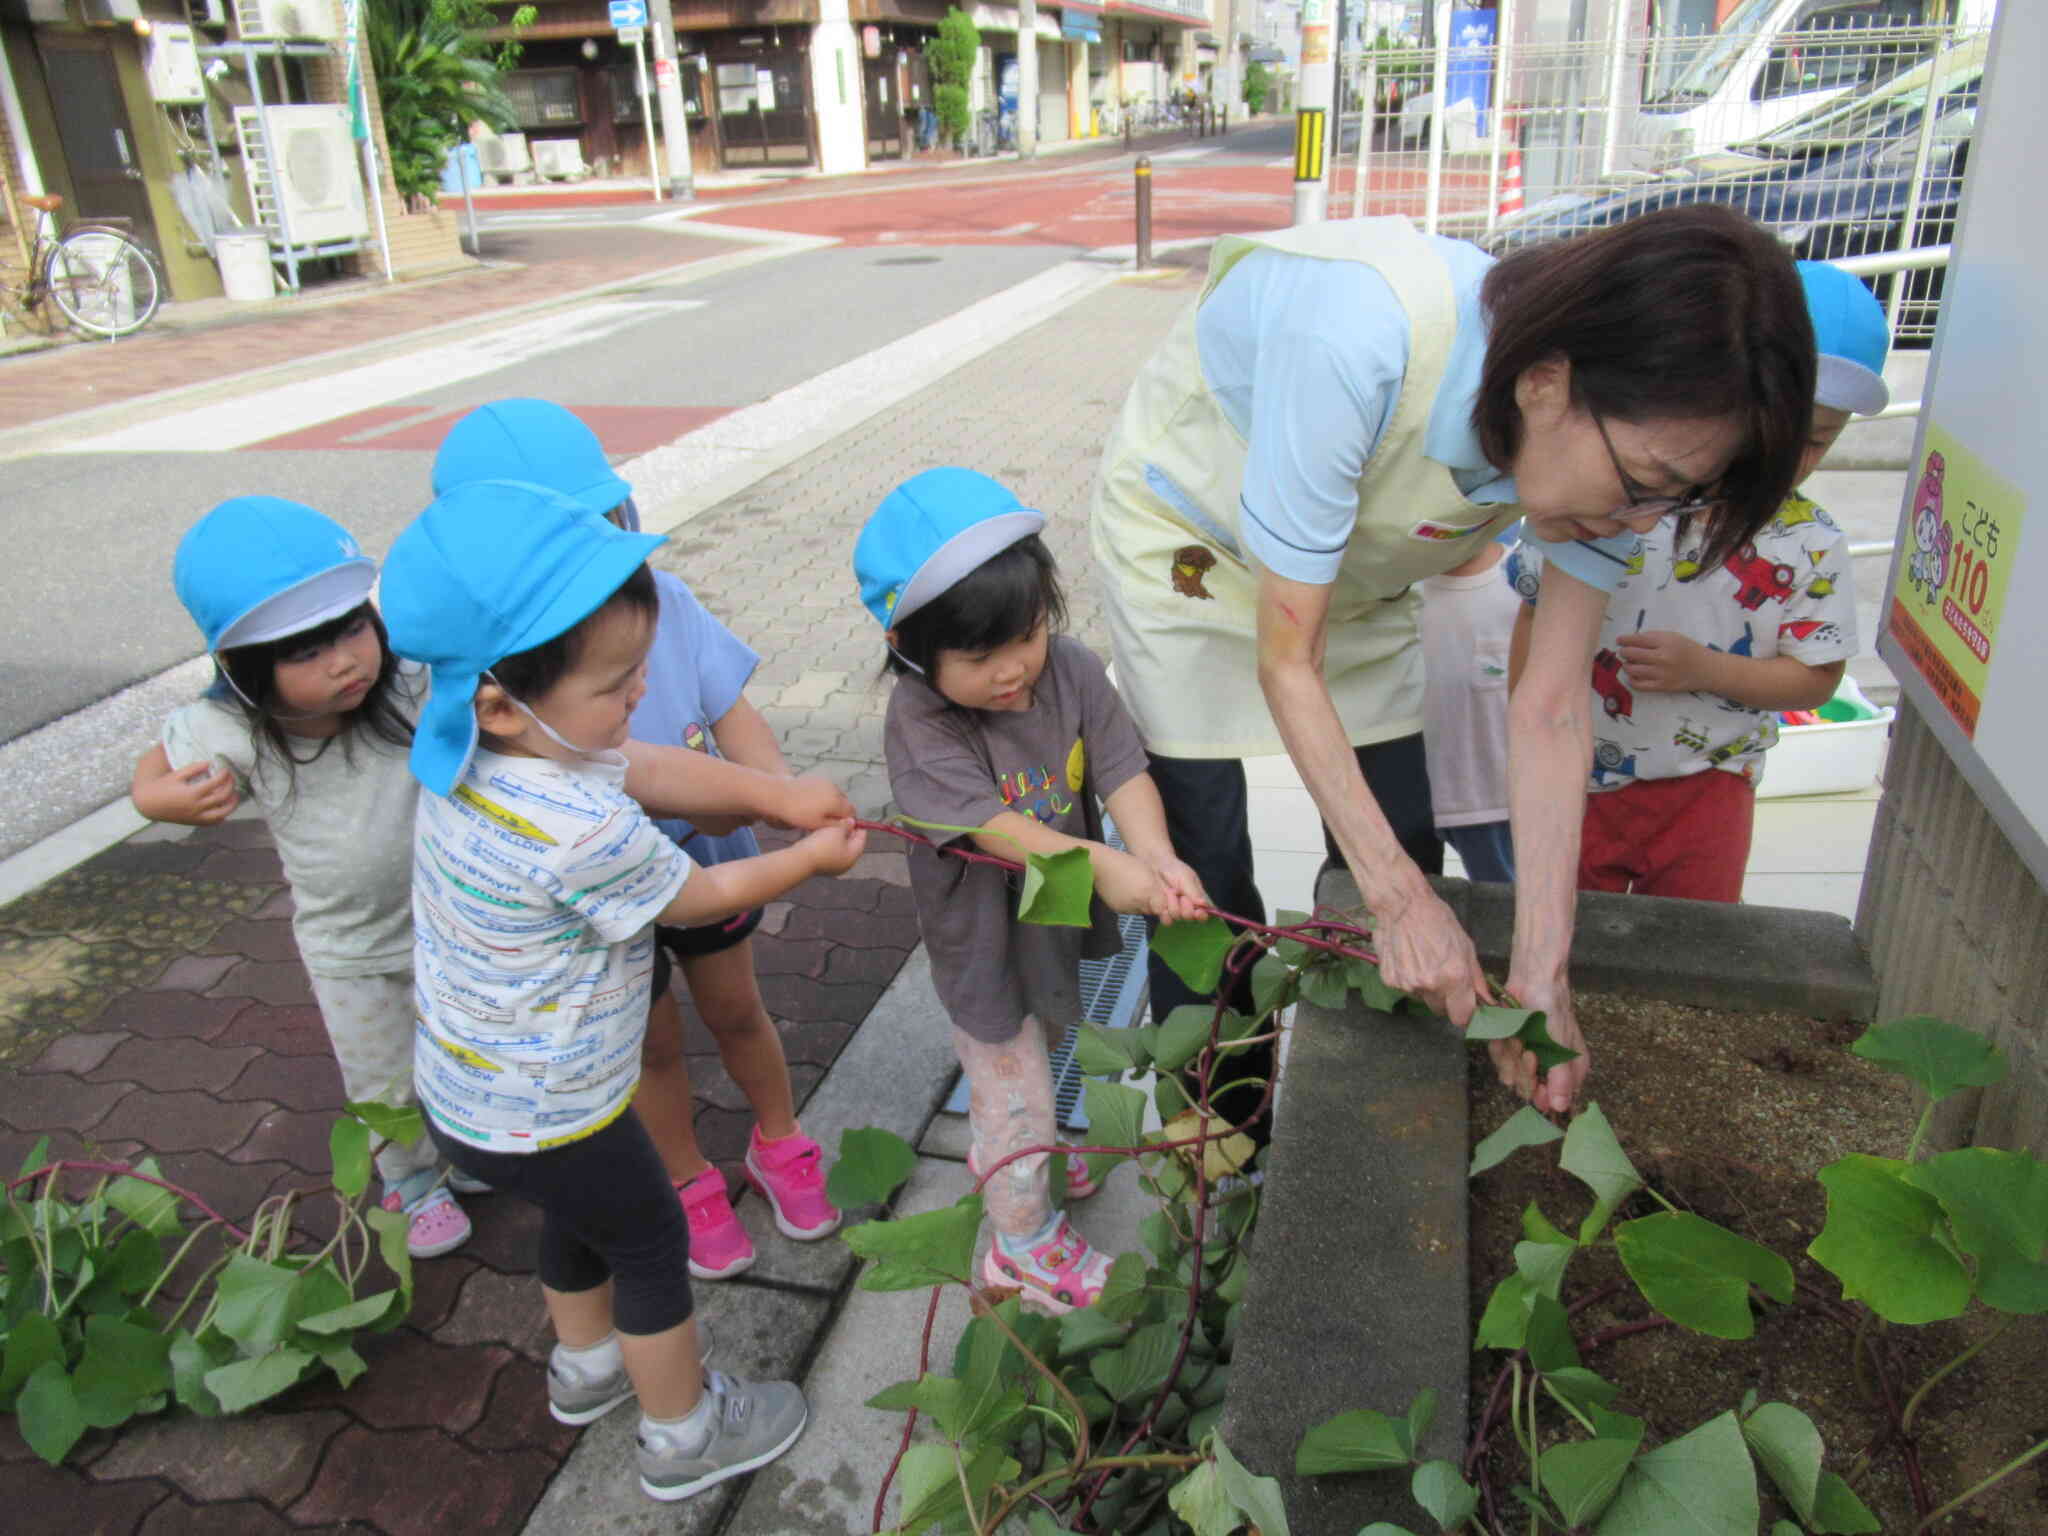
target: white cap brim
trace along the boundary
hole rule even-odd
[[[366,558],[340,563],[262,601],[228,625],[216,643],[216,650],[227,650],[271,641],[304,632],[350,611],[366,602],[378,576],[376,563]]]
[[[977,521],[939,546],[924,562],[903,587],[888,619],[892,627],[928,604],[980,566],[1018,542],[1041,531],[1046,521],[1042,512],[1021,508]]]
[[[1837,355],[1821,354],[1818,359],[1814,402],[1820,406],[1847,411],[1859,415],[1872,415],[1883,410],[1889,402],[1889,390],[1883,378],[1863,365]]]

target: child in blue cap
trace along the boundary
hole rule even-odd
[[[920,925],[970,1093],[971,1167],[979,1172],[1019,1149],[1056,1142],[1047,1038],[1079,1019],[1077,962],[1115,954],[1121,943],[1111,909],[1173,921],[1203,916],[1206,899],[1196,875],[1175,856],[1139,736],[1098,659],[1062,633],[1064,602],[1054,562],[1038,535],[1045,518],[992,479],[969,470],[943,467],[915,476],[886,496],[859,536],[853,559],[862,601],[886,632],[889,671],[896,675],[883,733],[892,791],[899,813],[916,823],[981,829],[969,840],[1002,858],[1083,848],[1090,856],[1098,899],[1089,929],[1020,924],[1011,883],[994,867],[914,849],[909,870]],[[1005,1164],[982,1190],[995,1235],[981,1268],[986,1284],[1019,1287],[1035,1308],[1058,1313],[1099,1299],[1110,1265],[1052,1204],[1047,1156],[1037,1153]],[[1082,1158],[1061,1158],[1066,1195],[1078,1199],[1096,1190]],[[1105,844],[1100,799],[1130,851]]]
[[[655,941],[679,966],[726,1070],[755,1111],[745,1162],[749,1181],[764,1194],[778,1229],[795,1240],[820,1240],[838,1229],[841,1216],[825,1195],[821,1148],[799,1128],[783,1045],[758,988],[750,937],[762,917],[758,907],[728,921],[689,928],[657,925]],[[631,717],[635,740],[698,749],[780,777],[788,772],[773,732],[743,693],[760,657],[706,610],[676,575],[655,571],[659,608],[644,696]],[[545,486],[632,533],[641,526],[629,485],[614,472],[596,435],[568,409],[549,401],[514,397],[483,405],[457,422],[438,450],[432,478],[437,496],[473,480],[511,478]],[[690,1269],[696,1278],[720,1279],[739,1274],[755,1261],[754,1244],[734,1213],[724,1175],[705,1158],[695,1138],[691,1085],[684,1051],[682,1015],[670,987],[670,965],[657,959],[636,1106],[675,1185],[690,1226]],[[750,825],[669,819],[656,824],[700,866],[756,856],[761,850]]]
[[[587,1423],[637,1393],[641,1410],[636,1453],[642,1488],[656,1499],[676,1500],[776,1458],[801,1434],[808,1410],[793,1383],[749,1383],[704,1370],[689,1284],[687,1223],[659,1156],[633,1108],[659,923],[700,926],[758,906],[815,874],[844,872],[861,853],[865,835],[846,822],[763,856],[700,868],[627,796],[624,746],[642,691],[659,598],[645,560],[660,538],[626,532],[539,485],[476,480],[442,495],[399,536],[386,562],[382,601],[396,648],[432,672],[410,759],[420,785],[414,884],[418,1091],[435,1142],[454,1167],[542,1208],[539,1276],[558,1342],[549,1365],[550,1410],[565,1423]]]
[[[1734,902],[1741,898],[1765,753],[1778,740],[1780,712],[1818,708],[1832,697],[1859,642],[1847,537],[1820,506],[1795,491],[1755,538],[1712,569],[1703,562],[1700,534],[1687,519],[1663,521],[1642,537],[1639,551],[1610,599],[1593,665],[1591,705],[1595,746],[1581,838],[1578,888]],[[1882,374],[1890,336],[1882,309],[1860,280],[1825,262],[1798,263],[1819,355],[1810,439],[1800,469],[1801,480],[1819,464],[1853,414],[1876,414],[1889,400]],[[1514,634],[1517,653],[1525,651],[1544,566],[1539,550],[1526,541],[1510,559],[1507,576],[1526,601]]]
[[[273,497],[249,496],[221,503],[179,542],[173,572],[176,593],[204,635],[217,675],[205,698],[177,710],[137,767],[130,793],[138,811],[152,819],[204,826],[224,819],[245,796],[254,801],[274,836],[294,901],[293,932],[350,1101],[413,1102],[411,832],[417,796],[406,762],[423,679],[391,652],[370,594],[377,568],[339,524],[307,506]],[[471,1222],[439,1177],[436,1149],[424,1134],[411,1144],[384,1143],[376,1158],[386,1208],[406,1213],[410,1254],[423,1259],[448,1252],[469,1238]]]

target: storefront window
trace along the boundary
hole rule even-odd
[[[504,77],[503,85],[512,105],[518,128],[523,129],[551,128],[580,122],[582,117],[576,69],[516,70]]]

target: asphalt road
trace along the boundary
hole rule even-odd
[[[173,596],[168,573],[177,538],[212,503],[242,493],[286,495],[331,512],[378,555],[427,499],[432,448],[454,414],[495,397],[538,394],[577,407],[624,407],[623,428],[667,439],[716,414],[762,400],[1070,258],[1071,247],[1021,246],[813,250],[706,279],[651,285],[552,317],[508,324],[493,351],[488,329],[462,342],[385,349],[402,363],[365,377],[366,360],[352,356],[313,390],[336,388],[341,422],[295,433],[292,447],[261,448],[266,413],[290,391],[254,392],[231,406],[236,436],[257,441],[226,452],[203,448],[220,412],[167,413],[126,438],[162,439],[151,451],[56,451],[10,462],[0,492],[0,530],[9,551],[0,579],[10,638],[0,663],[0,741],[7,741],[198,653],[197,635]],[[517,237],[526,260],[545,260],[548,246],[602,236],[600,231],[524,231]],[[417,388],[436,374],[486,370]],[[300,428],[304,411],[277,421],[284,432]]]

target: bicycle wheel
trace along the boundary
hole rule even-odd
[[[51,254],[46,279],[51,297],[73,326],[89,334],[114,338],[132,333],[152,319],[161,298],[154,264],[145,250],[114,230],[84,229],[65,234]]]

